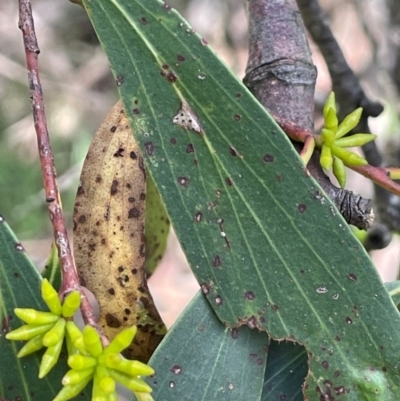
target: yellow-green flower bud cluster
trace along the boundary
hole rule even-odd
[[[43,355],[39,370],[39,378],[43,378],[53,367],[59,358],[65,337],[69,357],[68,364],[71,369],[65,375],[62,380],[63,387],[52,401],[65,401],[77,396],[85,387],[93,379],[92,401],[117,401],[116,381],[136,393],[150,393],[153,389],[139,377],[153,375],[155,371],[147,365],[138,361],[126,360],[119,353],[131,344],[137,331],[136,325],[128,328],[119,333],[107,347],[103,348],[99,333],[91,326],[86,326],[82,332],[71,319],[80,305],[80,291],[73,291],[65,297],[62,305],[57,292],[48,281],[44,278],[41,289],[42,297],[51,312],[38,311],[34,309],[15,308],[15,314],[26,324],[8,333],[6,339],[27,342],[18,353],[18,357],[23,357],[46,347],[48,348]]]
[[[86,326],[82,333],[73,321],[69,321],[66,328],[70,342],[68,346],[69,353],[68,364],[71,369],[66,374],[62,380],[64,386],[53,401],[66,401],[78,395],[85,387],[89,381],[93,379],[92,400],[101,401],[112,401],[117,400],[116,381],[136,393],[148,393],[152,391],[151,387],[139,377],[153,375],[155,371],[147,365],[138,361],[127,360],[120,355],[121,351],[130,345],[137,331],[136,325],[128,328],[119,333],[107,347],[103,348],[99,334],[92,326]]]
[[[348,115],[345,118],[339,125],[338,120],[334,93],[332,91],[325,103],[323,112],[325,124],[321,132],[321,136],[316,140],[317,146],[321,147],[320,164],[326,170],[330,170],[331,168],[341,187],[344,187],[346,182],[346,174],[345,165],[354,166],[366,165],[367,161],[362,157],[357,154],[344,148],[361,146],[375,139],[377,135],[369,134],[355,134],[347,137],[343,137],[358,125],[362,112],[362,107],[358,108]]]
[[[65,335],[66,320],[73,316],[80,305],[80,295],[79,291],[74,291],[68,294],[65,299],[62,305],[57,292],[46,278],[42,282],[41,291],[42,297],[51,312],[38,311],[34,309],[22,308],[15,308],[15,314],[26,324],[7,334],[6,338],[10,340],[21,341],[28,341],[17,354],[19,358],[35,352],[45,347],[48,347],[42,358],[39,370],[39,378],[43,378],[52,368],[58,360],[62,347]]]

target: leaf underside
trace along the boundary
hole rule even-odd
[[[398,368],[400,335],[399,314],[381,282],[368,256],[349,230],[345,222],[314,180],[308,175],[287,138],[263,108],[218,59],[206,44],[174,10],[157,0],[83,0],[86,8],[109,60],[133,130],[190,265],[211,305],[224,323],[232,327],[245,324],[267,331],[274,339],[287,339],[304,344],[308,353],[309,372],[304,392],[310,401],[324,398],[346,400],[397,400],[400,393]]]

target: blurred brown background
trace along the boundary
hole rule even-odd
[[[70,227],[73,204],[81,167],[93,134],[109,110],[117,100],[117,91],[106,60],[83,9],[65,0],[32,0],[37,34],[41,51],[39,60],[48,121],[66,216]],[[21,33],[18,29],[17,1],[1,0],[0,5],[0,167],[0,210],[23,243],[37,265],[43,266],[51,241],[51,231],[44,199],[36,146],[36,141],[31,114]],[[378,142],[380,149],[396,149],[391,164],[397,161],[400,125],[398,118],[399,96],[396,84],[396,62],[400,41],[400,30],[393,20],[397,0],[322,0],[322,4],[329,16],[334,33],[342,48],[349,63],[360,78],[368,96],[383,101],[386,111],[371,123],[372,131],[379,135]],[[239,77],[243,79],[247,58],[247,25],[245,0],[170,0],[169,4],[178,9],[200,34],[205,37],[218,54]],[[150,281],[151,289],[168,327],[199,288],[188,267],[184,256],[175,237],[171,236],[166,254],[159,268]],[[384,280],[389,281],[397,278],[399,262],[399,240],[397,235],[387,249],[372,252],[373,258]],[[321,105],[330,91],[330,81],[324,61],[315,46],[311,44],[315,64],[318,68],[316,103]],[[370,183],[361,177],[352,174],[347,187],[366,197],[372,196]],[[317,117],[316,128],[321,123]]]

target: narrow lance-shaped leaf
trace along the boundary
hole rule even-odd
[[[134,132],[189,262],[203,290],[220,319],[232,327],[244,324],[268,331],[274,338],[294,340],[304,344],[308,352],[310,371],[303,391],[310,401],[341,395],[343,401],[363,399],[371,370],[382,372],[374,399],[397,400],[400,389],[398,366],[400,355],[400,321],[398,312],[382,284],[369,258],[315,181],[308,175],[288,139],[262,107],[216,57],[206,44],[169,6],[154,0],[83,0],[109,59]],[[195,151],[185,152],[189,145]]]

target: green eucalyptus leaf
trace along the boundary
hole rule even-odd
[[[172,401],[178,400],[185,401],[201,400],[214,401],[256,401],[260,400],[264,377],[265,366],[269,340],[266,334],[244,327],[231,330],[225,327],[218,319],[203,294],[199,291],[169,331],[149,361],[149,365],[155,369],[156,374],[151,378],[145,378],[153,389],[152,395],[155,400]]]
[[[0,353],[1,357],[0,370],[0,399],[9,400],[40,401],[51,401],[62,387],[61,380],[68,369],[65,357],[60,358],[53,370],[42,380],[38,379],[40,361],[44,350],[35,353],[21,358],[17,358],[17,353],[26,342],[8,341],[4,335],[24,324],[14,315],[14,308],[32,308],[40,310],[48,310],[46,305],[41,298],[40,288],[42,279],[38,271],[26,254],[22,245],[15,236],[2,216],[0,214],[0,318],[2,322],[0,340]],[[90,400],[90,393],[85,390],[80,400]]]
[[[303,346],[290,342],[279,342],[271,340],[268,351],[267,361],[267,365],[265,373],[265,380],[261,400],[264,401],[275,401],[279,400],[292,401],[304,401],[302,386],[308,373],[307,354]]]
[[[305,395],[309,401],[338,396],[345,401],[362,400],[363,386],[353,384],[367,368],[383,372],[389,386],[387,401],[397,401],[400,393],[398,362],[400,358],[400,317],[367,254],[350,231],[346,223],[315,181],[304,172],[304,166],[288,139],[271,117],[215,55],[207,45],[172,8],[156,0],[83,0],[86,8],[109,60],[135,136],[162,197],[175,231],[203,291],[221,321],[232,327],[246,324],[267,331],[273,338],[297,341],[307,349],[310,373],[306,380]],[[186,379],[195,384],[198,376]]]

